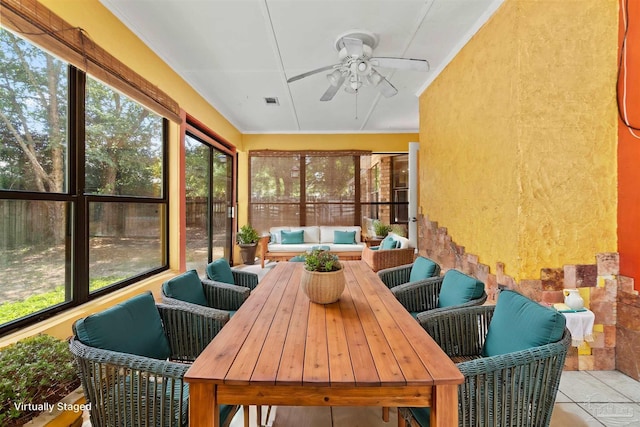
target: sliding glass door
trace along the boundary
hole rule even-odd
[[[197,136],[195,132],[186,134],[185,141],[185,176],[186,210],[186,269],[196,269],[200,275],[204,275],[206,264],[214,259],[223,258],[231,260],[232,246],[233,169],[233,156],[205,141],[206,137]]]

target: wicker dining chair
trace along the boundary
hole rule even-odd
[[[221,320],[228,319],[229,315],[233,315],[248,297],[251,291],[249,287],[242,286],[206,279],[201,279],[195,270],[190,270],[163,282],[161,289],[161,296],[163,303],[171,305],[181,305],[187,307],[194,305],[211,308],[211,316],[220,316]]]
[[[464,383],[458,386],[458,426],[521,426],[544,427],[549,425],[571,336],[565,324],[566,320],[561,314],[513,291],[501,291],[497,305],[477,306],[424,314],[422,325],[426,330],[457,365],[464,377]],[[400,408],[400,414],[408,426],[429,426],[430,412],[428,408]]]
[[[409,312],[420,321],[423,313],[478,305],[482,305],[487,299],[484,283],[455,269],[450,269],[442,276],[435,277],[392,287],[391,291]]]
[[[395,267],[388,268],[380,270],[377,273],[382,282],[390,289],[408,283],[415,283],[438,276],[440,272],[440,266],[434,261],[425,257],[419,256],[411,263],[402,265]]]
[[[189,366],[212,339],[220,328],[219,319],[210,316],[207,308],[186,310],[182,307],[156,304],[151,293],[146,292],[101,312],[79,320],[73,326],[73,336],[70,341],[70,349],[74,357],[87,401],[90,405],[90,419],[92,427],[135,426],[187,426],[189,388],[183,377]],[[228,426],[239,406],[221,406],[221,425]]]
[[[228,261],[224,258],[220,258],[210,263],[206,266],[206,270],[207,278],[215,282],[228,284],[245,287],[251,290],[255,289],[259,282],[259,276],[255,273],[231,268]]]

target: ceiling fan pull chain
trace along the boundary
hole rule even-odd
[[[356,89],[355,92],[355,120],[359,119],[358,118],[358,89]]]

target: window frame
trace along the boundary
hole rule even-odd
[[[170,249],[169,218],[170,214],[169,196],[169,120],[161,115],[162,172],[161,197],[145,196],[126,196],[85,193],[85,109],[87,74],[62,58],[67,64],[68,70],[67,93],[68,99],[67,134],[67,161],[65,172],[68,180],[65,192],[58,193],[0,189],[0,200],[48,201],[63,202],[67,204],[65,242],[65,294],[70,294],[69,300],[49,306],[43,309],[0,325],[0,336],[39,322],[62,312],[119,290],[169,269]],[[164,211],[159,213],[161,220],[160,238],[162,255],[161,265],[90,292],[90,267],[89,263],[90,249],[90,219],[89,204],[95,202],[109,202],[163,205]],[[117,91],[130,100],[152,111],[147,105],[106,83],[102,82],[112,90]],[[52,55],[36,43],[18,34],[18,36],[47,54]],[[9,30],[3,26],[2,31]]]

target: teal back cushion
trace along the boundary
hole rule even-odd
[[[80,341],[89,346],[113,351],[159,359],[167,359],[171,353],[168,339],[164,331],[161,319],[151,292],[145,292],[99,313],[94,314],[78,321],[75,325],[77,337]]]
[[[396,249],[399,242],[395,241],[392,236],[387,236],[381,241],[380,245],[380,249]]]
[[[201,282],[196,270],[191,270],[162,283],[163,291],[168,297],[195,304],[206,306],[208,305]]]
[[[220,258],[207,265],[206,270],[208,278],[215,281],[231,284],[236,284],[229,264],[227,260],[223,258]]]
[[[289,231],[281,230],[281,240],[282,244],[300,244],[304,243],[304,230],[294,231]]]
[[[475,299],[480,298],[484,292],[484,284],[480,281],[459,271],[451,269],[447,271],[444,276],[438,300],[438,307],[448,307],[463,304]]]
[[[354,244],[356,243],[355,238],[355,231],[340,231],[336,230],[335,232],[334,230],[334,243],[337,244]]]
[[[419,257],[415,259],[410,272],[409,282],[414,282],[419,280],[423,280],[435,276],[438,266],[435,262],[427,258],[423,257]]]
[[[509,353],[539,346],[559,341],[562,337],[566,322],[566,318],[560,313],[553,309],[545,307],[514,291],[506,290],[500,292],[493,316],[491,320],[482,353],[483,356],[491,356]]]

